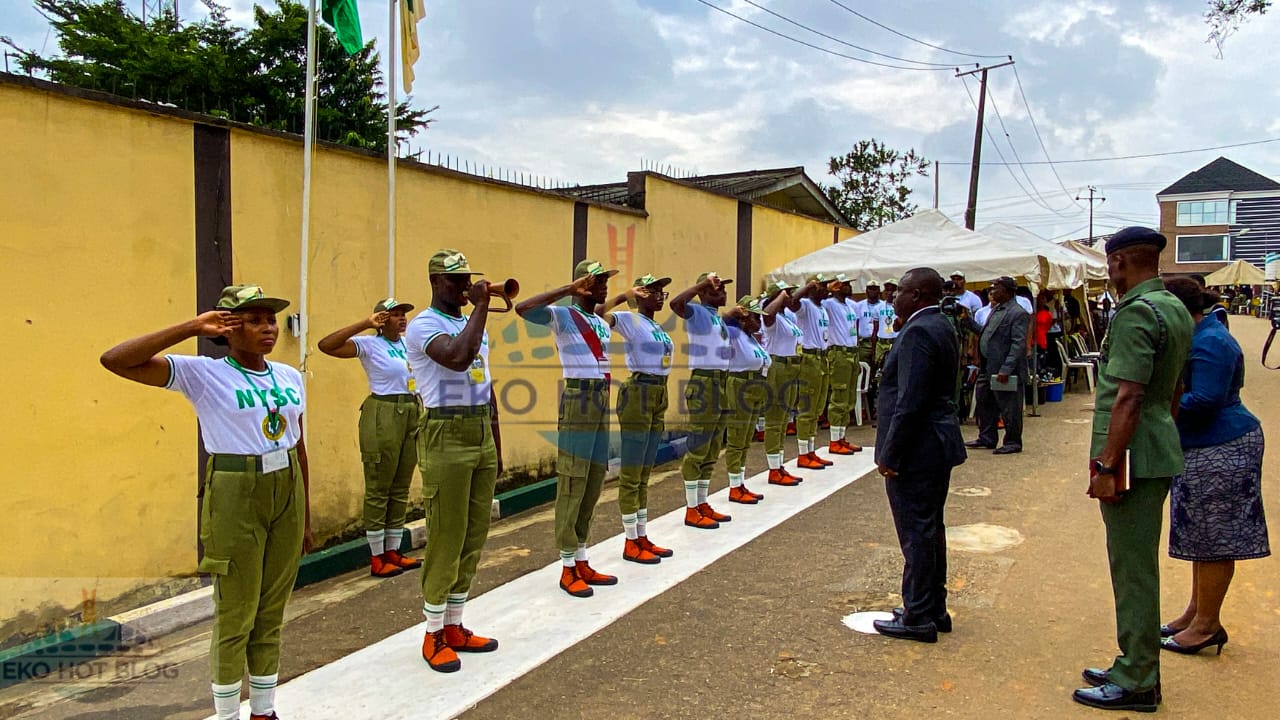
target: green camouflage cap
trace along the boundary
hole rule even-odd
[[[809,276],[808,281],[811,282],[825,283],[829,282],[833,278],[828,276],[823,273],[817,273]]]
[[[898,287],[900,283],[897,278],[889,278],[884,283],[885,286],[891,286]]]
[[[734,280],[719,277],[719,274],[714,271],[708,271],[700,274],[694,284],[702,282],[712,275],[716,275],[722,285],[732,284]]]
[[[864,288],[876,287],[879,288],[881,287],[881,283],[878,281],[873,279],[868,281],[864,284]]]
[[[762,306],[759,298],[750,295],[746,295],[738,299],[737,306],[747,311],[758,315],[763,314],[764,310]]]
[[[847,283],[851,282],[848,276],[844,273],[838,273],[831,278],[831,280],[843,283]]]
[[[393,297],[389,297],[375,304],[373,310],[375,313],[382,312],[390,312],[394,310],[400,309],[406,312],[411,311],[414,307],[412,304],[398,301]]]
[[[784,290],[796,289],[796,286],[781,280],[775,280],[767,286],[763,294],[764,297],[772,296]]]
[[[472,270],[467,259],[463,253],[452,249],[441,249],[430,257],[428,270],[429,274],[460,274],[479,275],[483,273]]]
[[[634,280],[633,287],[639,288],[652,286],[665,287],[673,280],[669,277],[658,278],[651,274],[647,274]]]
[[[224,288],[220,297],[215,306],[215,310],[225,310],[234,312],[263,308],[278,313],[290,304],[287,300],[265,296],[261,287],[254,285],[232,285]]]
[[[573,277],[575,281],[588,275],[597,276],[603,276],[607,278],[617,274],[618,270],[606,270],[602,264],[597,261],[589,260],[583,260],[576,265]]]

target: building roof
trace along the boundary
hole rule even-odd
[[[803,167],[789,167],[677,178],[669,178],[674,181],[703,188],[712,192],[814,217],[826,221],[851,226],[849,220],[829,199],[818,184],[808,177]],[[643,199],[632,196],[627,182],[565,188],[560,191],[586,199],[621,205],[643,204]]]
[[[1158,193],[1157,197],[1165,195],[1218,192],[1280,191],[1280,183],[1223,157],[1220,157],[1199,169],[1186,175]]]

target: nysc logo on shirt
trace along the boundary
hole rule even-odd
[[[268,408],[273,405],[278,408],[287,404],[300,405],[301,400],[295,388],[287,387],[282,389],[276,388],[263,389],[251,388],[235,391],[238,409],[255,408],[260,401],[262,408]],[[268,398],[275,402],[268,404]]]

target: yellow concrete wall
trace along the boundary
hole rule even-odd
[[[752,262],[752,292],[763,291],[763,278],[765,274],[792,260],[833,244],[833,225],[811,218],[758,205],[753,207],[752,220],[753,253]],[[842,240],[857,233],[843,229]]]
[[[96,589],[99,597],[113,596],[158,577],[195,569],[197,431],[194,415],[179,394],[125,382],[100,367],[97,356],[119,341],[191,317],[195,298],[192,125],[185,122],[5,85],[0,88],[0,235],[9,303],[0,326],[0,372],[6,379],[6,406],[0,453],[5,458],[0,516],[0,639],[63,616]],[[194,352],[194,341],[179,349]]]
[[[195,307],[193,122],[0,83],[0,234],[13,302],[0,336],[9,349],[0,365],[12,388],[0,450],[7,458],[0,497],[0,543],[11,550],[0,557],[0,642],[69,620],[87,599],[96,598],[102,615],[122,610],[121,604],[181,584],[196,566],[197,433],[194,412],[180,395],[116,379],[98,365],[99,354],[119,341],[192,317]],[[313,526],[320,541],[359,525],[363,487],[355,424],[367,386],[358,361],[328,358],[313,348],[322,336],[363,316],[387,293],[385,162],[349,151],[320,147],[314,159],[309,272],[308,440],[311,459]],[[404,164],[397,176],[396,296],[425,310],[430,301],[426,259],[441,246],[459,249],[491,280],[518,277],[523,297],[569,283],[573,266],[573,199]],[[589,206],[586,254],[622,271],[611,289],[619,292],[639,274],[670,275],[673,295],[708,269],[732,277],[736,270],[737,201],[649,175],[646,180],[647,213]],[[236,129],[230,132],[233,282],[256,284],[295,303],[285,314],[300,309],[299,252],[302,154],[300,141]],[[504,457],[510,469],[551,470],[560,369],[550,331],[511,314],[490,317],[491,361],[503,415]],[[759,273],[830,242],[831,225],[757,207],[752,281],[737,277],[730,300],[757,286]],[[299,341],[285,332],[271,359],[299,366]],[[661,317],[683,357],[684,330],[668,310]],[[626,377],[622,346],[613,347],[615,376]],[[678,396],[687,372],[678,367],[672,389]],[[671,424],[679,424],[682,401],[673,402]],[[194,341],[174,350],[195,353]]]

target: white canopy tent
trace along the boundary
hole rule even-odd
[[[1045,286],[1051,289],[1068,289],[1082,286],[1089,280],[1107,279],[1105,257],[1100,260],[1093,255],[1087,255],[1070,248],[1054,243],[1018,226],[1005,223],[995,223],[982,228],[981,233],[1040,254],[1049,259],[1059,261],[1049,264],[1050,276],[1045,282]]]
[[[1048,248],[1032,250],[1005,239],[971,231],[956,224],[939,211],[930,208],[904,220],[859,235],[793,260],[767,274],[766,281],[778,279],[800,284],[816,273],[834,274],[843,273],[858,281],[861,288],[869,281],[881,282],[901,276],[911,269],[924,266],[933,267],[945,276],[957,271],[962,272],[967,281],[980,283],[1004,276],[1025,278],[1032,285],[1054,289],[1072,287],[1057,284],[1063,278],[1080,273],[1079,262],[1065,259],[1050,243]]]
[[[1108,278],[1105,253],[1097,249],[1074,240],[1067,240],[1059,245],[1084,257],[1086,262],[1087,272],[1087,278],[1092,281],[1106,282]]]

